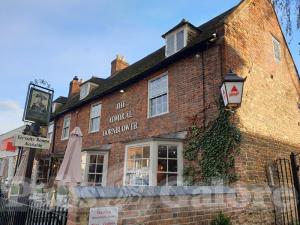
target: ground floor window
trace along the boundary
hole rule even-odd
[[[166,185],[169,186],[177,186],[178,182],[177,183],[178,177],[178,149],[177,145],[173,145],[159,144],[158,147],[158,153],[157,174],[157,185],[162,186]]]
[[[38,185],[40,183],[47,183],[48,181],[49,174],[50,162],[50,158],[48,159],[40,159],[38,164],[37,177],[37,181]]]
[[[178,142],[170,142],[152,141],[152,142],[130,145],[126,146],[126,157],[125,162],[124,185],[131,186],[177,186],[182,185],[182,172],[183,168],[182,151],[182,143]]]
[[[53,157],[52,160],[52,164],[50,174],[51,177],[54,178],[56,177],[58,172],[63,160],[63,157]]]
[[[149,185],[149,181],[150,163],[149,165],[150,159],[150,145],[147,145],[143,146],[133,146],[128,148],[127,151],[127,161],[126,176],[125,183],[126,185],[137,186],[135,185],[142,186],[147,186]]]
[[[108,159],[108,154],[106,153],[92,153],[92,152],[87,154],[86,163],[86,168],[85,181],[88,185],[101,186],[105,186],[106,184],[107,163]]]

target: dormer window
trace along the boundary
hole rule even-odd
[[[169,56],[179,51],[186,46],[186,40],[185,36],[186,31],[185,29],[181,29],[181,30],[174,32],[171,33],[166,36],[166,56]]]
[[[83,84],[80,88],[80,100],[86,97],[89,93],[89,83],[87,83]]]
[[[188,43],[200,34],[200,30],[196,27],[187,21],[187,20],[183,19],[181,22],[164,34],[162,36],[165,40],[166,41],[165,52],[165,56],[167,57],[172,55],[179,51],[188,45]]]
[[[54,113],[56,111],[57,107],[57,103],[52,103],[52,113]]]
[[[80,100],[81,100],[88,96],[91,91],[99,85],[89,82],[85,83],[80,86]]]

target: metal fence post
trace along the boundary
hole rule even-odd
[[[297,164],[296,158],[296,154],[292,152],[290,156],[291,161],[292,173],[294,186],[296,194],[296,200],[297,206],[298,222],[300,218],[300,188],[299,179],[298,175],[299,167]]]

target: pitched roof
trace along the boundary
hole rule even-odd
[[[56,103],[60,103],[65,104],[67,102],[68,98],[63,96],[60,96],[52,102]]]
[[[161,36],[163,37],[164,39],[166,35],[181,27],[185,25],[187,25],[196,30],[200,30],[188,21],[184,19],[182,19],[181,22],[176,25],[168,31]]]
[[[81,83],[81,85],[85,84],[85,83],[89,82],[97,84],[102,84],[105,79],[104,78],[100,78],[95,76],[91,76],[93,77]]]
[[[223,24],[225,20],[230,14],[237,6],[227,11],[207,22],[198,27],[202,32],[191,42],[184,48],[178,52],[166,58],[165,55],[165,48],[164,46],[147,56],[133,64],[122,70],[116,75],[112,77],[105,79],[101,79],[101,85],[95,89],[85,98],[80,101],[79,94],[72,97],[67,101],[65,105],[55,112],[54,117],[69,111],[82,105],[90,102],[96,99],[121,88],[134,82],[139,79],[141,79],[147,75],[175,61],[200,48],[203,48],[207,46],[207,42],[215,32],[218,27]]]

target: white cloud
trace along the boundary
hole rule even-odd
[[[0,101],[0,112],[3,111],[17,111],[21,109],[19,104],[18,103],[18,102],[10,100],[6,101]]]
[[[23,110],[19,103],[11,100],[3,101],[0,100],[0,134],[7,132],[19,127],[19,126],[23,125],[22,118]]]

